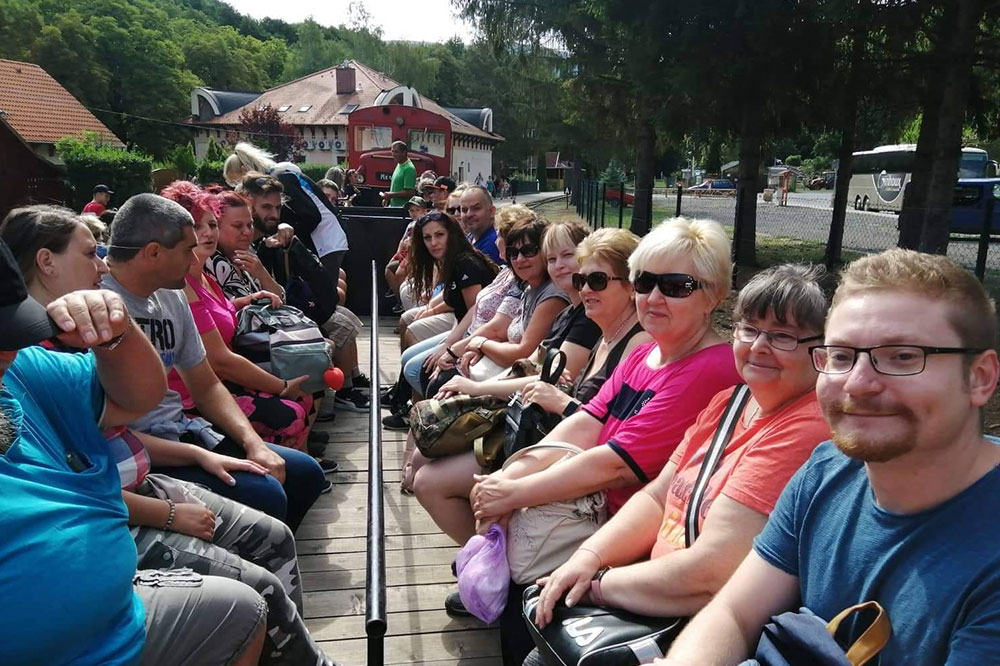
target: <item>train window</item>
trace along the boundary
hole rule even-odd
[[[366,127],[356,127],[355,143],[359,146],[359,150],[363,152],[376,149],[382,149],[389,148],[392,143],[392,127],[387,127],[368,126]]]
[[[445,132],[428,130],[418,130],[414,129],[409,131],[409,146],[412,151],[430,155],[437,157],[445,157],[446,151]]]

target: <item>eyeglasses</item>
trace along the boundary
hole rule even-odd
[[[648,294],[657,286],[664,296],[674,298],[688,298],[695,290],[704,288],[705,285],[690,275],[681,273],[674,273],[658,274],[644,271],[639,273],[633,281],[633,285],[636,291],[641,294]]]
[[[445,209],[448,214],[455,215],[460,212],[460,207],[455,206],[457,207],[448,207]]]
[[[531,258],[537,256],[541,248],[535,244],[528,243],[518,247],[510,247],[506,248],[507,259],[510,261],[516,260],[519,255],[523,256],[525,258]]]
[[[860,354],[864,353],[868,354],[875,371],[881,374],[895,376],[906,376],[920,374],[925,368],[927,355],[936,354],[979,354],[986,350],[970,348],[936,347],[913,345],[883,345],[865,348],[831,345],[818,345],[809,348],[815,371],[825,374],[844,374],[850,372],[854,367]]]
[[[735,339],[742,343],[751,344],[763,333],[767,342],[774,349],[785,351],[795,351],[800,343],[810,342],[821,339],[822,335],[815,335],[803,338],[797,338],[789,333],[766,331],[743,322],[739,322],[733,325],[733,334]]]
[[[608,287],[609,281],[621,281],[628,282],[628,278],[609,276],[606,272],[596,271],[588,274],[576,273],[572,274],[572,285],[575,290],[581,291],[586,284],[593,291],[603,291]]]

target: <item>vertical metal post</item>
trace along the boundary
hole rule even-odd
[[[377,400],[372,398],[369,410],[369,455],[367,551],[366,580],[366,628],[368,655],[366,662],[368,666],[384,666],[384,640],[387,629],[385,567],[385,537],[383,493],[382,445],[380,410]],[[379,270],[376,262],[372,260],[372,287],[370,361],[370,377],[375,386],[379,386],[378,335],[378,305],[380,290],[378,279]]]
[[[623,228],[623,219],[624,209],[626,204],[625,195],[625,184],[623,180],[619,186],[619,212],[618,227],[619,229]]]
[[[992,225],[994,209],[994,195],[992,186],[984,186],[984,195],[986,199],[984,207],[983,225],[980,234],[975,272],[976,276],[983,282],[985,279],[985,273],[989,247],[990,236],[992,229]]]
[[[606,207],[606,200],[607,188],[606,183],[602,181],[601,184],[601,218],[600,225],[602,229],[604,226],[605,215]]]
[[[677,187],[676,204],[676,208],[675,217],[680,217],[682,209],[682,194],[683,190],[682,185],[678,184]]]

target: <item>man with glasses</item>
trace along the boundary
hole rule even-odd
[[[989,518],[1000,510],[1000,445],[982,434],[981,410],[995,390],[1000,372],[996,350],[996,313],[992,302],[977,279],[947,258],[897,249],[858,260],[846,269],[827,322],[825,343],[810,347],[814,367],[820,374],[816,392],[834,439],[820,446],[788,485],[752,551],[725,587],[677,640],[663,665],[734,665],[751,654],[768,617],[804,605],[825,621],[854,604],[874,599],[888,611],[893,631],[879,663],[918,666],[996,663],[1000,632],[1000,533]],[[842,644],[851,645],[867,625],[850,623]]]

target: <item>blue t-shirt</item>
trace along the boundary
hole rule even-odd
[[[469,240],[473,242],[475,248],[491,259],[493,262],[499,266],[504,264],[503,260],[500,258],[499,251],[496,245],[497,233],[495,227],[490,226],[488,230],[482,237],[477,240],[471,238]]]
[[[0,406],[18,431],[14,442],[0,460],[0,608],[0,664],[133,664],[139,662],[145,638],[143,605],[131,586],[137,563],[136,546],[130,534],[117,469],[98,425],[105,398],[92,354],[66,354],[35,348],[21,349],[11,367],[3,374]],[[73,472],[66,458],[68,441],[87,469]]]
[[[827,621],[848,606],[874,599],[886,609],[892,626],[892,637],[881,655],[880,666],[977,666],[1000,663],[1000,532],[993,520],[1000,514],[1000,469],[995,468],[961,493],[932,509],[904,516],[881,509],[876,503],[863,463],[844,456],[830,441],[821,445],[787,485],[763,532],[755,539],[755,552],[772,565],[798,578],[803,605]],[[857,639],[859,631],[848,625],[849,641]]]

